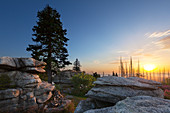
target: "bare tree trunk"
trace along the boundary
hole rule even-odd
[[[52,83],[52,79],[51,66],[51,62],[48,62],[47,65],[47,71],[48,79],[48,83]]]
[[[52,55],[51,57],[52,50],[51,45],[51,38],[49,38],[49,49],[47,61],[47,71],[48,79],[48,83],[52,83],[52,78],[51,65],[51,59]]]

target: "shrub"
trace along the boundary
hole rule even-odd
[[[59,84],[55,84],[55,88],[60,91],[61,89],[61,85]]]
[[[80,96],[84,96],[94,85],[93,82],[97,79],[91,75],[83,74],[85,73],[79,73],[81,74],[74,75],[71,80],[73,85],[73,89],[74,88],[72,92],[74,95]]]
[[[170,90],[166,89],[164,92],[164,98],[166,99],[170,99]]]
[[[164,82],[163,83],[163,84],[168,85],[170,85],[170,78],[166,78]]]
[[[46,81],[48,81],[48,77],[46,73],[41,73],[39,74],[38,74],[41,80]]]

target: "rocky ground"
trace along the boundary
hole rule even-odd
[[[128,97],[124,100],[120,101],[114,106],[98,109],[90,110],[88,110],[83,113],[169,113],[170,111],[170,100],[168,100],[160,98],[148,96],[136,96],[134,97]]]
[[[110,76],[106,76],[108,77],[103,77],[99,78],[94,82],[95,86],[85,95],[90,98],[86,99],[88,100],[84,100],[79,103],[75,111],[75,113],[154,113],[169,113],[170,111],[170,100],[164,99],[164,93],[162,89],[160,87],[162,86],[161,83],[155,81],[149,80],[144,79],[136,77],[129,77],[129,78]]]
[[[1,57],[0,60],[0,112],[18,112],[16,113],[23,112],[38,112],[39,110],[42,112],[50,112],[61,111],[65,109],[71,102],[72,101],[66,99],[61,95],[59,91],[55,90],[55,86],[46,82],[42,81],[37,74],[38,73],[42,73],[46,71],[43,69],[46,64],[45,62],[41,62],[36,60],[32,58],[17,58],[5,57]]]

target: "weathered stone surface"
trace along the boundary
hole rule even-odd
[[[2,81],[0,85],[2,88],[0,89],[6,89],[4,90],[0,90],[0,112],[10,112],[36,112],[38,109],[38,104],[43,104],[47,101],[52,97],[52,91],[54,90],[55,86],[46,82],[42,82],[38,75],[33,73],[41,72],[45,72],[44,68],[43,70],[45,64],[47,63],[41,62],[40,62],[31,58],[15,58],[5,57],[1,57],[0,60],[0,76],[3,81]],[[10,89],[9,87],[13,88],[14,89]]]
[[[61,113],[59,112],[63,113],[61,112],[66,112],[65,110],[66,110],[71,103],[71,100],[65,99],[67,100],[63,99],[62,102],[63,102],[60,106],[56,107],[49,107],[48,104],[45,108],[45,113]],[[68,110],[67,113],[68,112],[69,112]]]
[[[147,95],[155,97],[162,97],[163,91],[161,89],[155,90],[151,91],[153,90],[143,90],[133,89],[126,87],[110,87],[112,86],[108,87],[108,86],[106,87],[94,88],[90,90],[90,91],[86,94],[90,97],[95,99],[109,102],[113,103],[117,103],[117,102],[126,98],[127,97],[129,97],[141,95]]]
[[[36,97],[32,97],[32,93],[31,95],[29,94],[27,95],[26,96],[26,100],[24,100],[20,99],[19,101],[19,105],[17,106],[18,110],[23,111],[30,112],[28,111],[35,113],[36,111],[34,110],[38,110],[38,105],[36,101]]]
[[[4,57],[0,57],[0,65],[1,69],[8,69],[13,68],[17,69],[15,68],[28,67],[35,67],[47,65],[46,64],[45,62],[38,61],[32,58],[18,58]]]
[[[33,98],[34,96],[33,92],[29,92],[26,94],[27,98]]]
[[[18,103],[19,99],[18,97],[15,98],[3,100],[0,101],[0,112],[5,113],[9,113],[16,112],[18,108],[16,107],[18,107]]]
[[[130,78],[132,77],[128,78],[121,77],[111,76],[106,76],[104,77],[98,78],[97,81],[94,82],[94,84],[104,86],[114,86],[125,87],[123,86],[127,87],[131,87],[141,89],[152,89],[150,90],[154,89],[158,89],[158,87],[155,87],[153,84],[152,86],[152,81],[150,84],[146,83],[148,84],[140,82],[140,80],[144,80],[143,79],[136,77]],[[146,81],[150,82],[147,80],[146,80]]]
[[[50,92],[45,92],[47,93],[42,94],[44,95],[36,96],[38,104],[40,104],[44,103],[52,97],[52,93]]]
[[[75,110],[74,113],[82,113],[88,110],[95,109],[96,107],[96,106],[93,100],[89,98],[88,99],[80,101]]]
[[[21,93],[23,94],[21,95],[25,95],[30,92],[33,92],[33,88],[32,87],[30,88],[26,88],[24,87]]]
[[[170,111],[170,100],[154,97],[148,96],[137,96],[135,97],[128,97],[124,100],[118,102],[115,106],[103,108],[101,109],[89,110],[83,113],[169,113]]]
[[[80,102],[76,108],[74,112],[75,113],[82,113],[86,111],[91,109],[95,109],[102,108],[115,105],[116,104],[106,102],[93,99],[89,98],[88,98],[85,100],[80,101]]]
[[[1,100],[0,103],[0,108],[7,107],[10,105],[15,105],[13,106],[18,105],[19,97],[16,98],[14,98],[5,100]]]
[[[47,72],[41,67],[27,67],[23,69],[26,70],[24,71],[31,73],[38,73],[36,72],[42,73]]]
[[[149,80],[137,77],[128,77],[130,78],[126,78],[128,79],[140,82],[141,83],[149,84],[153,86],[160,87],[158,86],[162,86],[163,85],[159,82],[151,80]]]
[[[21,89],[7,89],[5,90],[0,90],[0,100],[4,100],[18,97],[20,93]]]
[[[85,95],[91,98],[93,98],[99,100],[113,103],[117,103],[117,102],[126,98],[127,97],[131,97],[135,96],[146,95],[150,96],[163,98],[164,96],[163,97],[164,92],[158,87],[156,85],[152,85],[152,81],[151,83],[146,83],[150,81],[145,80],[145,84],[144,82],[141,83],[140,81],[144,81],[143,79],[137,78],[138,79],[132,78],[133,79],[129,78],[117,77],[112,76],[108,76],[106,77],[98,78],[97,81],[96,81],[93,83],[97,85],[91,89],[91,90]],[[155,84],[154,82],[153,84]]]
[[[39,83],[34,90],[35,97],[36,96],[38,96],[43,94],[47,92],[53,91],[55,87],[55,86],[52,85],[46,82],[41,82],[43,83]]]
[[[75,74],[79,74],[81,72],[77,72],[72,70],[64,70],[62,71],[58,74],[56,75],[55,73],[53,76],[53,80],[55,84],[59,84],[61,89],[62,89],[61,92],[66,93],[71,93],[73,88],[73,85],[71,79]]]
[[[35,73],[39,72],[41,73],[46,71],[43,69],[46,64],[45,62],[41,62],[36,60],[32,58],[18,58],[4,57],[0,57],[0,72],[11,71],[22,71],[31,73]]]
[[[0,76],[4,75],[9,77],[10,81],[9,85],[12,85],[10,86],[16,85],[18,87],[26,87],[24,86],[36,83],[40,83],[41,81],[41,80],[37,74],[33,74],[17,71],[10,71],[8,72],[0,73]]]

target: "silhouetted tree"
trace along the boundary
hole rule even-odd
[[[117,76],[118,78],[118,76],[117,72],[115,76]]]
[[[113,70],[112,76],[115,76],[115,74]]]
[[[101,76],[99,75],[101,74],[96,74],[98,73],[97,72],[93,73],[93,77],[95,77],[96,79]]]
[[[62,23],[60,20],[60,14],[54,9],[47,5],[42,11],[38,11],[37,16],[38,18],[37,25],[33,27],[32,31],[33,29],[34,34],[31,35],[35,37],[36,38],[32,38],[33,42],[37,42],[36,43],[35,45],[29,45],[29,47],[25,50],[33,52],[31,53],[32,57],[38,60],[42,60],[46,62],[47,63],[47,67],[46,67],[48,78],[48,82],[51,83],[52,81],[52,74],[51,70],[52,66],[52,62],[56,64],[55,65],[58,69],[61,68],[65,67],[65,65],[67,65],[72,64],[68,61],[67,56],[68,58],[68,52],[66,46],[67,46],[67,42],[69,39],[65,37],[66,33],[66,29],[63,29],[62,24]]]
[[[80,60],[79,62],[77,58],[76,60],[73,65],[74,65],[73,70],[78,71],[76,72],[82,71],[80,69],[81,65],[80,64]]]

